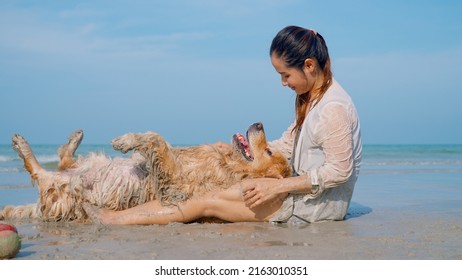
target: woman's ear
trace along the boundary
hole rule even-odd
[[[314,72],[316,68],[316,62],[315,60],[311,58],[307,58],[304,62],[304,66],[306,70],[308,70],[310,72]]]

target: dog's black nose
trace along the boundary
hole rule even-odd
[[[253,123],[253,124],[249,126],[248,131],[263,131],[263,124],[260,122],[256,122],[258,123]]]

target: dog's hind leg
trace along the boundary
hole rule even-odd
[[[39,200],[37,206],[21,206],[5,207],[0,216],[0,217],[18,219],[26,217],[32,218],[39,217],[43,220],[67,220],[74,219],[79,213],[76,212],[74,207],[76,198],[75,190],[70,191],[69,186],[70,175],[65,172],[48,172],[41,166],[34,155],[28,142],[18,134],[14,134],[12,141],[13,148],[24,161],[24,167],[30,174],[32,179],[32,183],[38,182]]]
[[[67,144],[63,144],[58,150],[58,154],[60,158],[60,161],[58,165],[58,170],[62,171],[67,169],[76,167],[75,164],[74,154],[77,149],[79,146],[83,138],[83,131],[80,129],[76,131],[69,135]]]
[[[25,169],[30,173],[33,182],[38,179],[38,174],[44,170],[37,160],[30,147],[27,141],[19,134],[14,134],[12,140],[12,146],[13,148],[23,160]]]

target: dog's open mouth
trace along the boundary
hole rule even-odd
[[[240,133],[238,133],[233,136],[233,141],[235,146],[248,161],[253,161],[254,158],[251,152],[249,144],[245,136]]]

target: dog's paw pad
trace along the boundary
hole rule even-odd
[[[73,147],[78,147],[80,144],[83,138],[84,134],[82,129],[78,129],[69,135],[68,140],[68,144],[72,146]]]
[[[30,147],[28,143],[22,136],[18,134],[14,134],[12,140],[12,145],[13,149],[17,152],[20,157],[24,159],[24,158],[28,157],[31,153]]]

